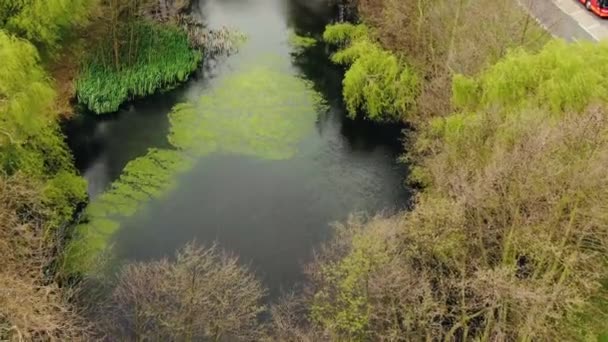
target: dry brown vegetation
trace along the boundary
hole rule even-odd
[[[420,194],[414,211],[389,218],[377,218],[363,224],[357,220],[338,230],[337,236],[322,252],[312,268],[311,277],[315,296],[311,299],[316,326],[331,340],[417,341],[421,340],[468,341],[572,341],[592,338],[601,332],[607,319],[604,300],[607,294],[601,283],[606,279],[608,178],[604,176],[608,163],[608,112],[598,107],[592,107],[583,113],[569,113],[560,123],[548,124],[548,116],[540,115],[518,124],[521,135],[516,141],[501,144],[499,136],[485,142],[494,145],[495,151],[482,167],[474,160],[477,154],[471,153],[471,162],[450,160],[452,152],[448,146],[443,146],[423,163],[432,179],[432,187]],[[479,140],[471,139],[471,144],[480,144]],[[489,116],[488,125],[495,119]]]
[[[252,341],[262,338],[263,328],[258,317],[265,310],[262,301],[266,291],[246,268],[238,264],[238,259],[220,251],[215,247],[205,249],[192,243],[177,252],[175,261],[165,260],[128,264],[119,272],[116,284],[109,299],[105,330],[110,334],[111,339],[148,340],[164,341],[171,340],[190,341],[203,339],[214,341],[227,340]]]
[[[30,179],[17,174],[9,177],[0,175],[0,255],[2,255],[2,265],[0,269],[0,340],[21,341],[46,341],[85,340],[88,335],[88,325],[68,302],[70,292],[60,287],[45,275],[53,259],[54,238],[45,234],[45,206],[41,203],[40,184],[33,183]]]

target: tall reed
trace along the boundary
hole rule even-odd
[[[122,32],[123,40],[129,42],[120,49],[120,63],[117,68],[112,61],[111,40],[104,41],[85,63],[76,85],[78,101],[97,114],[107,113],[117,111],[121,104],[131,99],[150,95],[160,90],[170,89],[179,83],[185,81],[188,77],[197,67],[202,59],[202,52],[190,47],[187,35],[184,31],[176,27],[143,21],[137,21],[127,26]]]

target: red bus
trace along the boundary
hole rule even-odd
[[[599,16],[603,18],[608,18],[608,0],[579,0],[579,2],[583,3],[588,10],[593,12],[597,14]]]

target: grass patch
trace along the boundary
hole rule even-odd
[[[179,28],[142,21],[132,24],[131,29],[135,38],[129,48],[122,48],[120,57],[121,65],[117,67],[113,62],[111,45],[110,41],[101,44],[100,50],[95,52],[85,64],[76,85],[76,91],[79,102],[85,105],[91,110],[99,114],[117,111],[121,104],[131,99],[150,95],[160,90],[170,89],[179,83],[185,81],[191,73],[195,70],[202,59],[201,52],[190,47],[186,33]]]

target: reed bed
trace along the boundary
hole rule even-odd
[[[139,21],[124,29],[123,38],[119,56],[120,64],[117,65],[113,52],[111,41],[105,42],[99,50],[93,52],[85,64],[76,85],[78,101],[92,111],[98,114],[108,113],[117,111],[122,103],[132,99],[149,95],[159,91],[171,89],[181,82],[184,82],[197,67],[202,59],[202,53],[198,50],[191,47],[189,43],[187,33],[180,28],[143,21]]]

